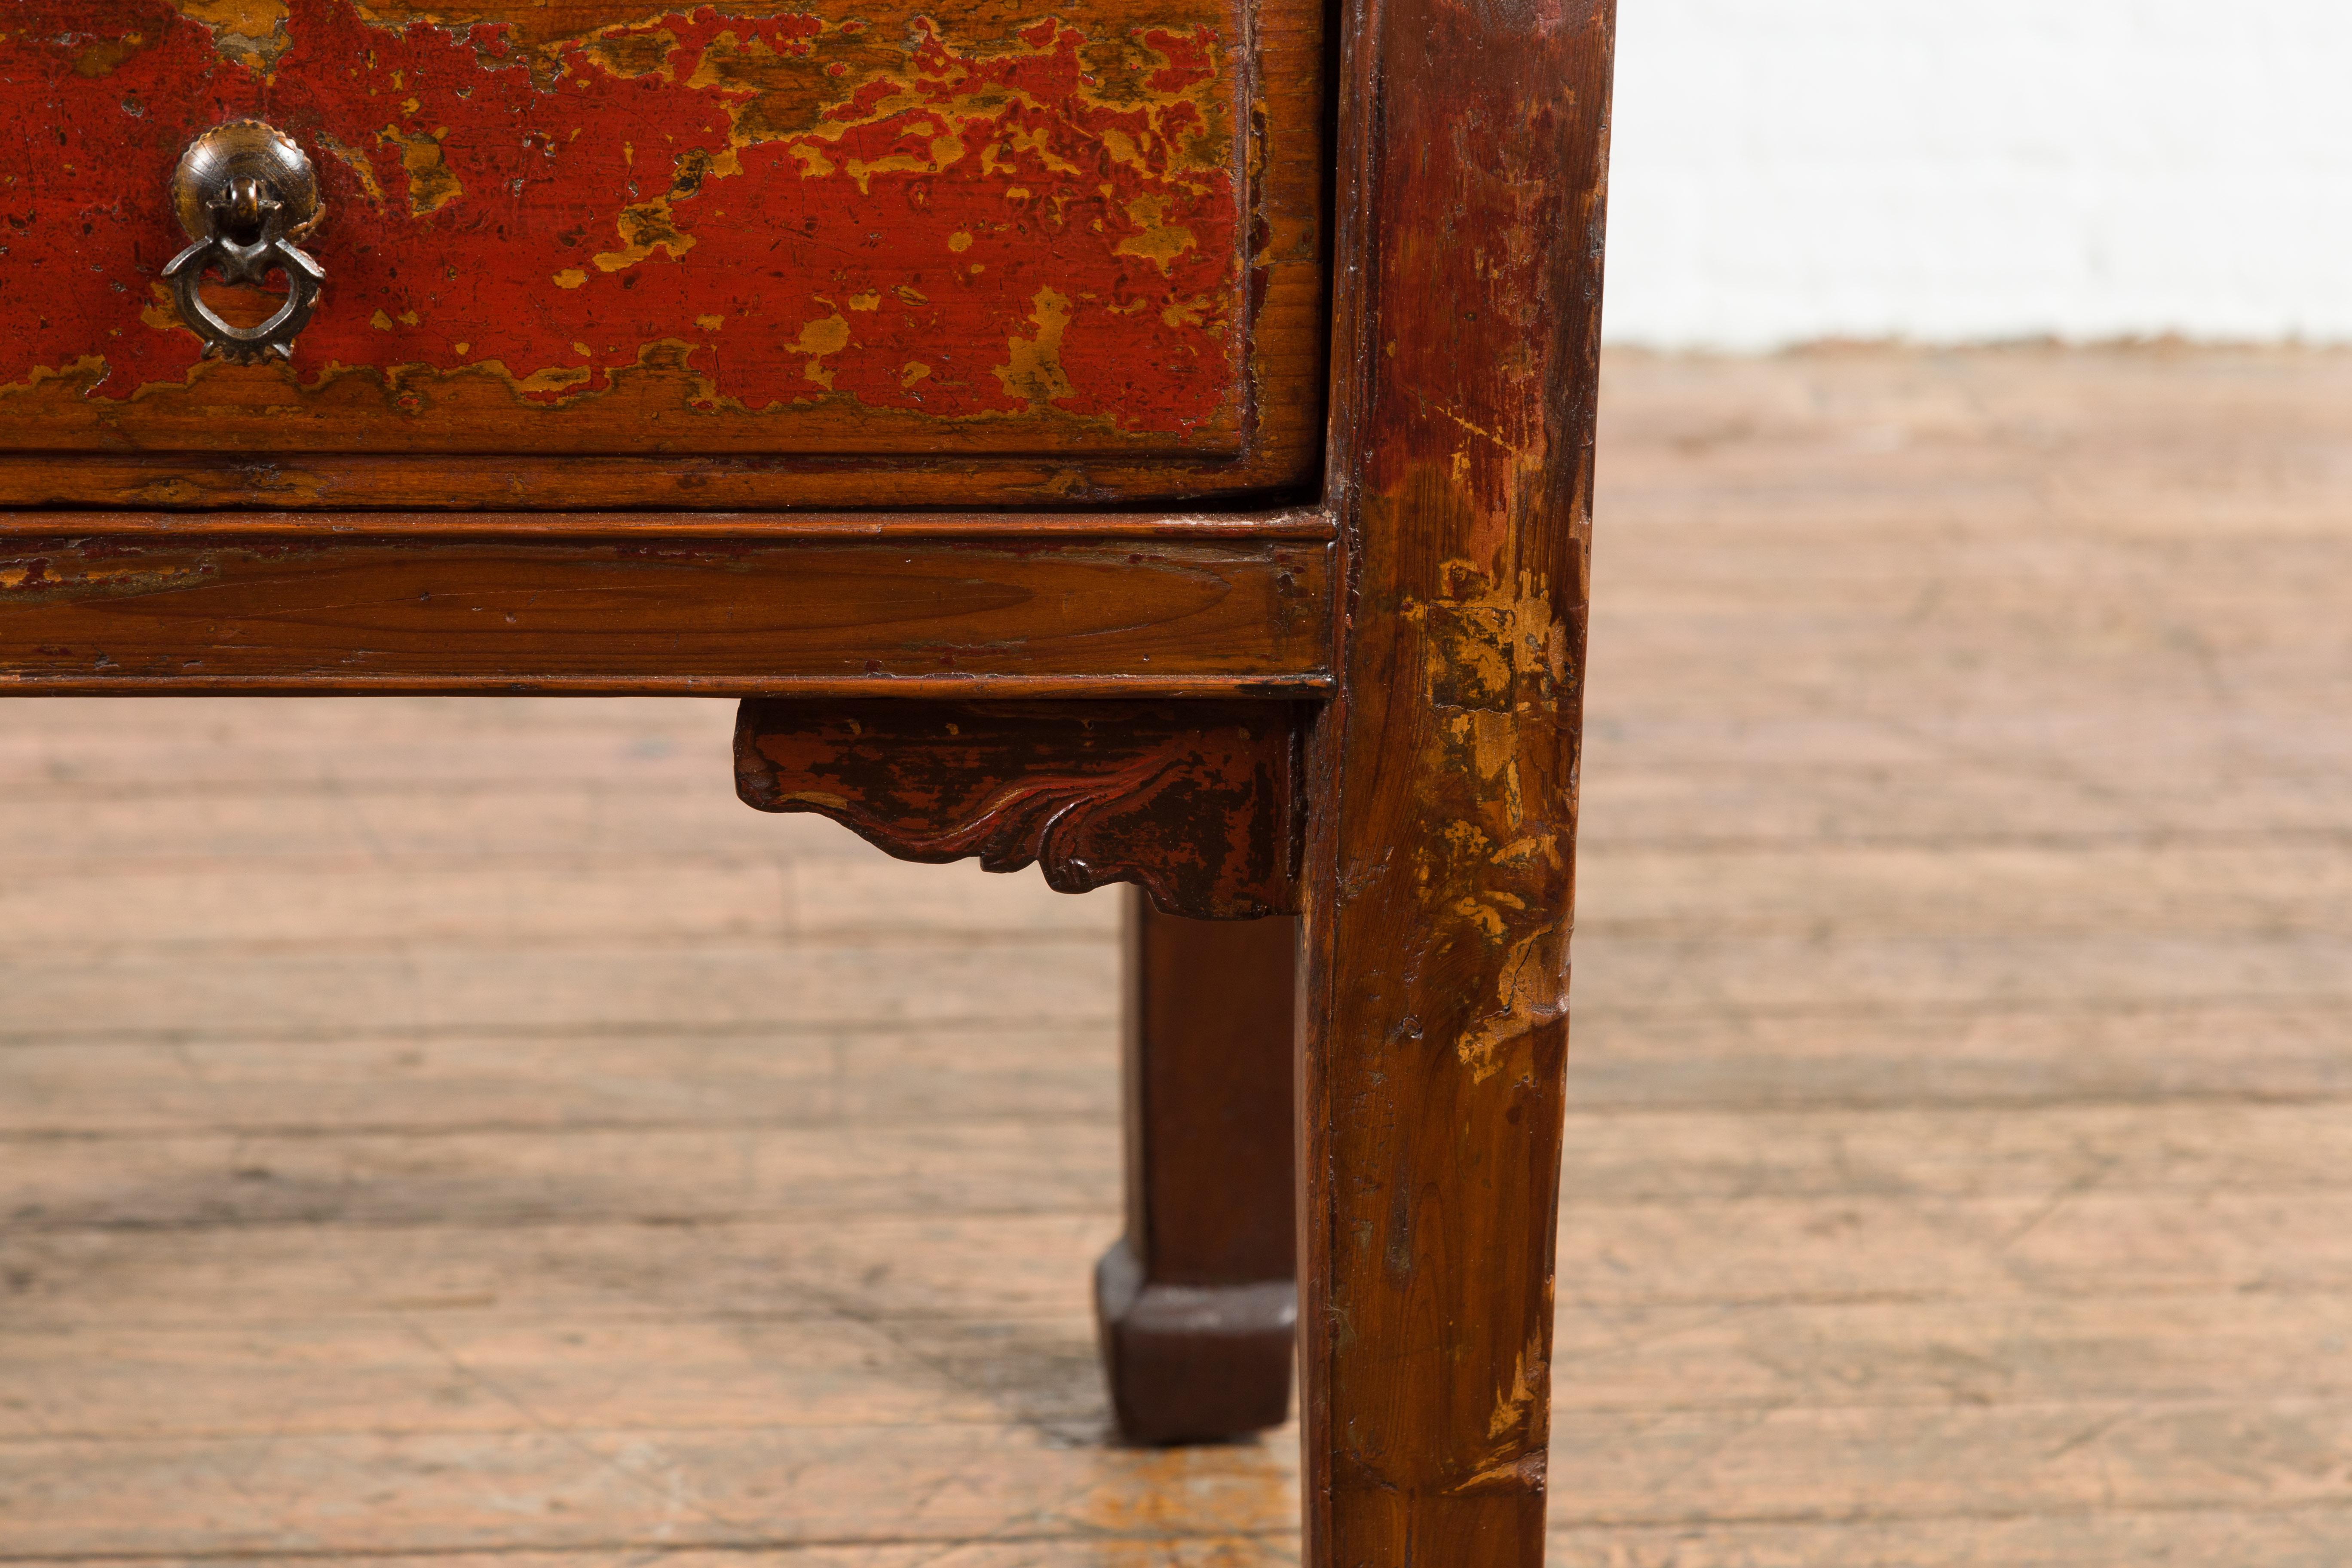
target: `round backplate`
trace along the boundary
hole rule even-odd
[[[189,143],[172,181],[172,195],[178,221],[192,240],[202,240],[214,235],[213,205],[228,195],[238,181],[252,180],[273,191],[283,210],[282,238],[299,243],[323,216],[315,171],[308,156],[290,138],[259,120],[241,120],[216,126]]]

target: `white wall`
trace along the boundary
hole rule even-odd
[[[2201,339],[2352,339],[2352,0],[1621,0],[1605,331],[1612,341],[1678,347],[1762,348],[1823,336],[1965,341],[2049,334],[2074,340],[2173,333]]]

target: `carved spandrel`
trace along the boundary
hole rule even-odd
[[[843,824],[893,856],[930,864],[976,858],[989,871],[1014,871],[1037,863],[1055,889],[1078,893],[1119,880],[1139,884],[1163,912],[1197,918],[1242,920],[1297,910],[1301,706],[1284,702],[1081,700],[964,703],[895,700],[854,703],[757,700],[742,704],[735,742],[739,794],[761,810],[816,812]]]

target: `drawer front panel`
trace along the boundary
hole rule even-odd
[[[1082,454],[1229,463],[1252,455],[1252,396],[1311,404],[1312,335],[1254,332],[1270,282],[1280,281],[1291,315],[1315,277],[1312,157],[1252,157],[1252,118],[1312,105],[1311,30],[1265,28],[1296,58],[1264,59],[1238,0],[1080,0],[1046,15],[986,0],[934,7],[837,0],[654,8],[603,3],[425,5],[395,0],[17,0],[0,19],[0,91],[17,123],[41,129],[27,162],[0,179],[0,450],[127,453]],[[322,304],[286,363],[246,366],[203,359],[159,275],[184,241],[168,191],[183,147],[214,123],[266,117],[311,156],[328,212],[305,247],[327,271]],[[257,317],[258,291],[210,284],[205,297],[232,320]],[[1288,74],[1270,100],[1253,83],[1270,64]]]

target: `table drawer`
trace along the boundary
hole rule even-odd
[[[1319,442],[1319,19],[1296,0],[1076,0],[1046,12],[973,0],[926,10],[892,0],[654,6],[570,0],[462,5],[390,0],[16,0],[0,18],[0,100],[33,139],[0,186],[0,503],[538,505],[718,504],[993,503],[1270,492],[1310,479]],[[260,117],[308,154],[326,210],[302,247],[325,271],[318,309],[284,359],[247,365],[205,356],[163,273],[184,244],[170,188],[184,147],[211,126]],[[268,312],[270,291],[211,281],[202,298],[240,325]],[[602,458],[592,495],[566,478],[574,458]]]

